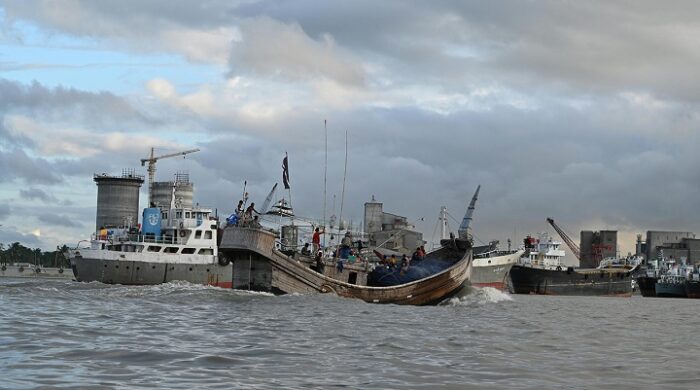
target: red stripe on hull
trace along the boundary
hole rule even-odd
[[[479,287],[490,287],[505,291],[507,288],[506,284],[502,282],[491,282],[489,283],[472,283],[472,286]]]
[[[217,287],[230,289],[233,288],[233,283],[231,282],[218,282],[214,283],[209,284],[216,287]]]

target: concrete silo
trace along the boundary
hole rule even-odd
[[[163,209],[167,209],[170,207],[173,187],[175,187],[175,199],[176,207],[185,208],[189,208],[193,207],[193,189],[194,185],[189,180],[189,175],[185,173],[176,173],[174,181],[164,182],[153,182],[151,198],[155,207],[159,207]]]
[[[98,190],[97,197],[96,230],[98,230],[102,227],[109,228],[137,226],[139,218],[139,194],[141,185],[144,183],[144,177],[140,175],[136,175],[133,170],[124,170],[121,176],[113,176],[105,174],[95,174],[94,177]]]

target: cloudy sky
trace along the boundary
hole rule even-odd
[[[516,238],[546,230],[545,217],[552,216],[577,238],[580,229],[619,229],[624,252],[632,249],[633,236],[648,229],[673,229],[700,232],[700,140],[698,136],[700,89],[700,7],[694,2],[620,1],[616,2],[440,1],[160,1],[0,0],[0,242],[18,241],[47,249],[86,238],[94,227],[96,192],[92,173],[120,173],[123,168],[137,168],[151,146],[160,154],[199,146],[201,153],[158,162],[158,180],[169,180],[177,170],[189,171],[196,186],[195,200],[228,214],[239,197],[246,179],[251,197],[260,201],[281,177],[280,161],[289,152],[293,202],[298,214],[320,217],[323,211],[324,120],[328,121],[329,165],[328,204],[339,212],[346,130],[349,156],[344,219],[361,220],[363,203],[374,195],[389,211],[408,216],[429,238],[442,204],[459,220],[477,184],[483,186],[474,221],[475,234],[482,240]]]

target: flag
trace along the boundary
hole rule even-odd
[[[289,180],[288,158],[287,154],[286,153],[282,163],[283,173],[283,182],[285,189],[290,189]]]

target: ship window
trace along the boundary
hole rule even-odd
[[[148,252],[160,252],[162,248],[161,246],[149,246],[147,249]]]
[[[185,214],[185,218],[188,218],[189,220],[190,216],[190,212],[186,212]]]
[[[195,252],[195,248],[183,248],[181,253],[184,254],[194,254]]]
[[[217,227],[217,225],[216,224],[212,224],[211,227],[211,229],[216,229]]]
[[[588,278],[588,274],[584,274],[584,280],[587,280]]]
[[[200,239],[202,235],[202,232],[200,231],[196,231],[195,234],[195,239]]]
[[[178,219],[182,218],[182,212],[180,211],[176,211],[176,218]]]
[[[205,234],[205,239],[212,239],[212,232],[210,231],[206,231]]]
[[[179,248],[177,247],[166,247],[164,251],[164,253],[175,254],[178,252]]]
[[[348,278],[348,283],[351,284],[356,284],[357,282],[357,272],[350,272]]]
[[[199,250],[198,254],[203,255],[213,255],[213,250],[209,248],[204,248]]]

